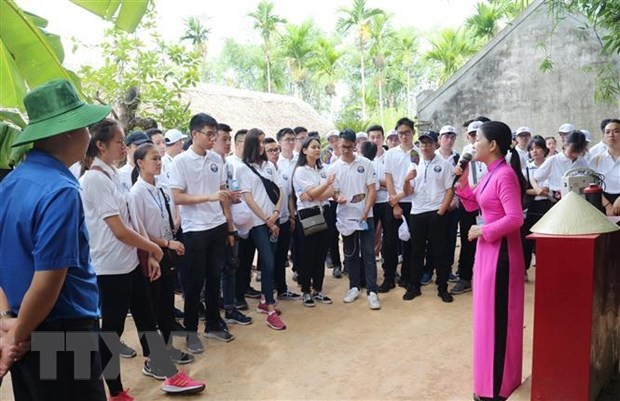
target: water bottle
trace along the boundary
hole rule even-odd
[[[367,231],[369,229],[368,224],[366,220],[361,220],[359,224],[361,230],[363,231]]]
[[[240,189],[239,184],[237,179],[232,179],[231,184],[231,189],[234,191],[239,191]]]

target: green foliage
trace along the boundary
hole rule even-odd
[[[477,52],[480,47],[480,43],[475,40],[467,30],[448,28],[443,30],[430,41],[432,48],[424,56],[427,60],[431,60],[437,62],[441,69],[439,83],[442,84],[450,77],[473,55]]]
[[[148,8],[150,4],[150,0],[99,0],[95,1],[91,0],[70,0],[71,2],[107,20],[113,21],[116,27],[130,33],[134,32]]]
[[[135,112],[142,117],[153,117],[162,127],[173,127],[185,125],[189,118],[188,104],[183,100],[182,95],[185,90],[195,85],[199,80],[199,71],[201,55],[199,50],[191,50],[179,43],[165,43],[158,35],[153,13],[148,13],[143,22],[134,35],[115,29],[110,29],[105,32],[104,39],[100,45],[104,59],[103,67],[97,68],[86,66],[79,71],[83,78],[85,92],[102,103],[111,104],[119,117],[129,130],[133,128]],[[127,96],[135,90],[138,97]],[[143,42],[140,37],[149,38]]]

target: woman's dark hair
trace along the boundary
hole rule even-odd
[[[545,158],[549,154],[549,150],[546,145],[546,140],[540,135],[535,135],[529,142],[527,146],[527,151],[529,152],[534,146],[543,149]]]
[[[307,159],[306,155],[303,151],[303,150],[307,150],[309,146],[312,141],[316,141],[319,145],[320,146],[321,145],[320,138],[314,137],[309,137],[304,140],[304,141],[301,149],[299,155],[297,163],[295,168],[307,165]],[[318,169],[322,168],[322,163],[319,157],[316,162],[316,166]]]
[[[372,161],[375,157],[377,153],[377,148],[376,144],[370,141],[366,141],[362,143],[361,148],[361,154],[365,157]]]
[[[521,194],[524,194],[526,187],[526,181],[521,169],[520,157],[517,151],[512,146],[512,131],[508,125],[499,121],[487,121],[481,125],[479,129],[483,131],[485,138],[490,142],[495,141],[499,149],[502,156],[506,156],[510,151],[510,164],[516,175],[520,184]]]
[[[82,164],[80,175],[83,175],[85,171],[89,169],[95,157],[99,156],[99,150],[97,146],[97,142],[101,142],[107,144],[111,142],[114,136],[114,132],[117,127],[120,127],[120,123],[113,119],[107,118],[92,125],[89,127],[90,139],[85,158]]]
[[[580,154],[586,150],[587,144],[586,138],[584,133],[578,130],[574,130],[569,133],[566,139],[567,148],[570,148],[574,152]]]
[[[140,173],[140,170],[137,161],[139,160],[143,160],[151,149],[155,149],[154,144],[150,143],[143,143],[136,148],[133,155],[134,167],[131,173],[131,181],[134,185]]]
[[[242,160],[247,163],[255,163],[261,165],[263,161],[267,161],[267,157],[265,151],[261,156],[260,152],[260,148],[259,139],[260,135],[264,136],[264,132],[257,128],[253,128],[248,131],[245,137],[244,147],[242,156]]]

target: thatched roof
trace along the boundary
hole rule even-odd
[[[244,128],[259,128],[265,132],[267,136],[275,136],[278,130],[285,127],[303,126],[312,131],[317,131],[323,136],[330,130],[335,128],[332,122],[323,118],[308,104],[295,97],[244,90],[209,84],[200,84],[196,87],[186,91],[186,96],[191,103],[190,108],[192,114],[203,112],[212,116],[219,122],[229,124],[234,131]]]

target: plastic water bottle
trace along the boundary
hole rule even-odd
[[[369,229],[368,224],[366,220],[361,220],[359,224],[361,230],[363,231],[367,231]]]
[[[239,191],[240,189],[239,184],[237,179],[232,179],[231,184],[231,189],[234,191]]]

